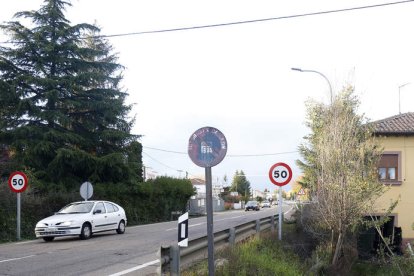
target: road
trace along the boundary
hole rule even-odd
[[[41,239],[0,245],[0,275],[28,275],[32,276],[61,275],[69,276],[74,275],[98,276],[106,275],[110,276],[131,275],[155,275],[156,268],[160,265],[155,254],[161,245],[169,245],[177,243],[177,221],[128,227],[125,234],[121,235],[111,232],[96,234],[89,240],[80,240],[76,237],[57,238],[52,242],[45,242]],[[237,225],[277,213],[278,208],[273,208],[246,212],[242,210],[214,213],[214,231],[221,231]],[[206,217],[189,219],[189,240],[206,235]],[[291,206],[285,205],[283,209],[287,211]]]

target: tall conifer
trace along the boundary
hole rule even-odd
[[[72,5],[64,0],[45,0],[43,6],[37,11],[20,12],[15,15],[16,19],[27,19],[31,24],[27,27],[19,21],[12,21],[0,26],[11,39],[9,47],[0,47],[0,144],[7,145],[13,158],[20,165],[33,170],[38,178],[46,182],[62,183],[68,186],[74,185],[86,180],[104,182],[130,181],[132,176],[141,178],[141,151],[138,160],[136,154],[130,150],[142,148],[129,145],[139,137],[130,133],[134,120],[128,117],[131,106],[125,104],[127,93],[120,88],[123,67],[117,63],[117,58],[108,42],[99,36],[100,28],[90,24],[71,25],[64,15],[65,8]],[[132,153],[134,162],[129,162]]]

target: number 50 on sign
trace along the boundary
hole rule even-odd
[[[275,164],[270,168],[269,173],[269,178],[273,184],[277,185],[278,186],[283,186],[289,183],[292,178],[292,171],[290,167],[286,164],[281,162]]]

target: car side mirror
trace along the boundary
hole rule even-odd
[[[92,213],[94,214],[98,214],[102,213],[102,210],[98,209],[99,210],[96,210]]]

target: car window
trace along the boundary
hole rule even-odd
[[[59,211],[58,214],[64,214],[83,213],[89,213],[92,209],[94,203],[92,202],[75,202],[77,203],[72,203],[66,206]]]
[[[95,213],[99,210],[101,210],[101,213],[106,213],[104,205],[102,202],[98,202],[100,203],[97,203],[95,207],[94,212]]]
[[[112,204],[107,202],[105,202],[105,206],[108,213],[110,213],[115,212],[115,208],[113,207],[116,207]]]

